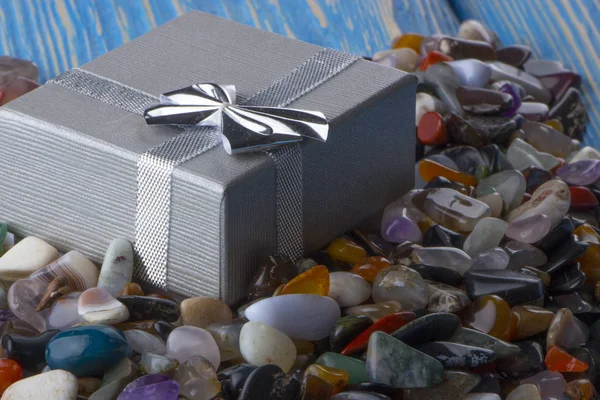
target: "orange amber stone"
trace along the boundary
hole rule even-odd
[[[330,281],[329,272],[325,266],[319,265],[313,267],[297,276],[287,283],[285,285],[279,292],[280,295],[293,294],[312,294],[324,296],[327,296],[329,292]]]
[[[511,311],[517,319],[517,325],[512,340],[521,340],[543,332],[547,331],[555,315],[551,310],[538,307],[525,305],[527,306],[514,306]]]
[[[440,62],[451,61],[455,61],[452,57],[437,51],[431,51],[421,62],[419,70],[426,71],[430,66]]]
[[[344,389],[348,382],[349,376],[348,372],[344,370],[336,368],[323,366],[318,364],[312,364],[305,370],[305,375],[312,375],[317,377],[327,382],[333,386],[333,391],[332,389],[331,396],[339,392]]]
[[[371,335],[375,332],[382,332],[390,334],[391,333],[412,321],[417,317],[413,312],[400,312],[398,313],[392,314],[382,318],[378,321],[362,332],[345,347],[340,353],[343,355],[350,355],[364,350],[367,346]]]
[[[392,49],[406,48],[410,48],[414,50],[418,54],[420,54],[421,46],[424,36],[416,33],[406,33],[396,38],[392,43]]]
[[[0,359],[0,395],[2,395],[7,388],[12,384],[22,378],[22,368],[16,361],[8,359]]]
[[[510,306],[505,300],[496,295],[486,295],[478,298],[461,313],[463,323],[469,327],[505,341],[510,341],[515,332],[518,320],[517,316],[512,313]]]
[[[582,224],[572,232],[578,237],[580,241],[587,243],[589,247],[584,254],[577,259],[580,265],[580,270],[585,273],[587,282],[595,282],[600,281],[600,237],[590,225],[586,224]]]
[[[582,372],[588,370],[588,365],[582,361],[572,356],[557,346],[551,345],[546,354],[545,361],[546,368],[551,371],[558,372]]]
[[[303,379],[302,390],[302,400],[318,400],[329,399],[331,396],[333,388],[333,385],[317,376],[308,374],[308,376],[305,372]]]
[[[144,296],[144,292],[140,285],[134,282],[129,282],[131,283],[126,284],[124,288],[121,291],[118,296],[131,296],[135,295],[140,296]]]
[[[417,136],[420,142],[424,145],[441,145],[448,142],[448,137],[444,118],[438,113],[434,111],[424,113],[419,121],[417,128]]]
[[[351,272],[361,276],[368,282],[372,284],[374,281],[378,273],[383,269],[391,266],[391,262],[385,258],[380,256],[364,257],[356,263],[351,270]]]
[[[570,399],[577,400],[593,400],[595,392],[594,387],[590,380],[586,379],[578,379],[568,383],[565,389],[565,393]]]
[[[366,250],[360,246],[346,238],[340,237],[332,241],[327,248],[327,252],[331,259],[335,261],[340,261],[352,264],[354,264],[367,255]]]
[[[419,162],[419,167],[418,167],[420,176],[427,182],[437,177],[444,177],[452,181],[460,183],[469,186],[477,186],[477,180],[474,176],[454,170],[434,161],[428,159],[424,159]]]

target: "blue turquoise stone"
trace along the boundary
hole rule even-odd
[[[79,377],[94,376],[102,376],[106,371],[114,366],[123,358],[130,358],[132,351],[123,333],[119,330],[110,326],[102,325],[85,325],[66,330],[53,337],[46,349],[46,363],[52,369],[60,369],[68,371]]]

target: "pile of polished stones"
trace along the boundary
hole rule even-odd
[[[326,249],[293,264],[286,256],[274,255],[264,262],[249,285],[247,301],[232,308],[220,300],[199,296],[178,302],[144,290],[132,281],[133,251],[127,240],[115,239],[109,247],[100,270],[77,250],[62,254],[38,237],[27,237],[16,242],[5,224],[0,224],[0,277],[5,287],[0,289],[0,331],[3,357],[0,361],[0,399],[187,400],[398,400],[488,400],[595,399],[600,365],[600,232],[598,228],[600,152],[580,145],[587,115],[578,90],[581,77],[558,62],[532,59],[528,46],[502,46],[493,32],[475,20],[463,22],[457,37],[404,34],[395,41],[392,50],[373,56],[374,62],[415,73],[419,79],[416,113],[418,187],[386,207],[378,235],[356,230],[332,241]],[[32,82],[31,65],[3,57],[0,83],[19,95],[31,86],[15,90],[15,78]]]

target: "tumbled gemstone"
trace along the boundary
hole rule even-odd
[[[476,330],[467,328],[459,327],[454,332],[454,333],[447,341],[469,345],[488,349],[493,351],[496,355],[498,359],[514,356],[520,353],[520,348],[515,345],[498,339],[494,337]]]
[[[542,400],[540,393],[536,386],[532,384],[522,384],[517,387],[508,394],[505,400]]]
[[[173,379],[180,384],[180,394],[190,399],[207,400],[214,398],[221,390],[221,384],[217,378],[216,370],[212,364],[206,359],[200,356],[194,356],[189,359],[178,368]]]
[[[496,144],[490,144],[480,149],[480,153],[482,157],[490,168],[490,172],[493,174],[501,171],[513,169],[512,165],[510,163],[503,152]]]
[[[589,336],[589,329],[584,323],[577,319],[569,309],[564,308],[557,311],[555,316],[548,330],[546,340],[546,346],[548,350],[552,344],[567,349],[580,346],[588,340]]]
[[[544,121],[548,119],[549,109],[547,105],[543,103],[533,102],[523,102],[519,108],[518,107],[517,113],[523,116],[526,120],[533,121]]]
[[[459,170],[470,175],[475,175],[476,171],[483,166],[489,166],[485,159],[477,148],[469,146],[459,145],[457,146],[453,146],[442,150],[441,154],[451,159],[456,165]]]
[[[510,258],[508,254],[501,247],[496,247],[481,253],[473,258],[470,270],[503,270],[507,268]]]
[[[440,114],[443,114],[445,110],[445,107],[441,101],[435,97],[427,93],[423,92],[419,92],[416,96],[416,104],[415,125],[418,126],[420,120],[425,113],[432,112],[436,112]]]
[[[535,244],[536,247],[548,254],[554,251],[556,247],[562,244],[570,238],[572,233],[575,228],[571,219],[565,216],[543,239]]]
[[[393,49],[402,48],[412,48],[415,52],[420,53],[420,49],[424,36],[417,33],[406,33],[394,39],[391,46]]]
[[[552,274],[552,279],[548,288],[548,293],[553,295],[569,293],[581,288],[584,284],[587,276],[581,271],[578,263],[572,262],[562,267],[557,271]]]
[[[530,384],[535,385],[539,391],[542,399],[560,398],[565,390],[566,382],[562,374],[550,371],[543,371],[539,373],[521,381],[521,385]]]
[[[462,250],[450,247],[430,247],[426,248],[415,245],[409,260],[406,262],[412,263],[449,268],[454,270],[462,275],[464,273],[470,268],[472,261],[470,256],[469,256]]]
[[[480,21],[473,19],[468,19],[461,22],[457,35],[458,38],[477,41],[482,41],[488,43],[496,49],[503,47],[498,37],[495,32],[490,29],[484,24]]]
[[[460,234],[436,224],[425,231],[423,238],[422,245],[426,247],[453,247],[462,248],[464,243],[464,237]]]
[[[491,209],[484,203],[461,194],[455,190],[449,189],[442,188],[422,192],[415,195],[413,202],[419,209],[427,214],[432,219],[449,229],[461,232],[469,232],[473,230],[477,221],[483,218],[491,216]]]
[[[411,312],[401,312],[386,316],[381,319],[363,331],[346,346],[340,353],[344,355],[350,355],[364,350],[367,346],[370,336],[375,332],[384,332],[389,334],[393,332],[415,319],[415,314]]]
[[[342,307],[351,307],[364,303],[371,295],[371,285],[363,278],[359,275],[350,272],[338,271],[330,274],[330,286],[328,296],[332,298]]]
[[[473,116],[469,118],[464,117],[453,112],[448,115],[446,122],[446,128],[449,135],[455,143],[467,145],[479,148],[483,147],[491,143],[496,143],[503,144],[507,142],[511,135],[517,127],[516,121],[499,117]]]
[[[392,336],[406,344],[412,346],[432,341],[444,341],[451,337],[455,331],[460,325],[460,318],[454,314],[446,313],[435,313],[425,315],[405,325],[392,333]]]
[[[291,280],[281,288],[279,295],[296,294],[312,294],[326,296],[329,294],[330,280],[330,275],[328,270],[325,266],[319,265],[297,276]]]
[[[501,270],[471,270],[464,274],[464,284],[471,299],[479,299],[483,296],[492,295],[497,295],[512,305],[518,305],[539,299],[544,295],[544,288],[541,280],[537,277],[513,271]]]
[[[522,66],[530,57],[532,53],[531,48],[527,46],[515,44],[516,45],[510,45],[497,50],[498,61],[511,65],[518,68]]]
[[[459,286],[462,282],[462,277],[460,273],[452,269],[448,268],[423,264],[412,264],[408,267],[418,272],[421,276],[424,279],[452,286]],[[430,302],[432,301],[431,296],[431,289],[430,292]]]
[[[588,369],[588,365],[572,356],[565,351],[558,347],[553,345],[547,351],[544,362],[548,370],[558,372],[582,372]]]
[[[552,227],[557,226],[568,211],[571,201],[569,188],[564,182],[557,180],[551,180],[541,185],[532,195],[532,198],[524,204],[513,210],[506,217],[507,222],[512,223],[519,219],[523,219],[537,215],[543,214],[550,218]]]
[[[525,243],[535,243],[545,237],[551,229],[551,219],[544,214],[538,214],[528,217],[518,219],[510,224],[505,233],[508,238]]]
[[[348,375],[348,384],[353,384],[367,381],[365,361],[331,352],[326,352],[317,359],[315,363],[316,364],[345,371]]]
[[[475,59],[463,59],[463,60],[448,62],[448,63],[454,70],[462,85],[469,87],[480,88],[486,86],[491,76],[491,69],[487,64]]]
[[[4,393],[9,386],[22,378],[23,373],[21,365],[20,366],[18,362],[11,359],[0,359],[0,395]]]
[[[433,49],[441,52],[457,60],[468,59],[475,59],[483,61],[492,60],[496,60],[496,52],[490,44],[481,41],[467,40],[446,36],[445,36],[435,38],[435,42]],[[428,45],[424,42],[431,38],[429,38],[424,40],[423,46]]]
[[[459,400],[480,383],[481,379],[479,375],[470,372],[446,370],[443,375],[443,382],[437,385],[426,388],[404,389],[404,400],[421,400],[425,399],[432,400]]]
[[[551,311],[543,308],[532,306],[514,306],[511,311],[517,319],[517,325],[513,337],[514,340],[521,340],[546,331],[554,318],[554,313]]]
[[[330,384],[330,383],[314,375],[304,375],[302,385],[303,391],[302,400],[310,400],[329,399],[334,386]],[[265,389],[266,390],[273,386],[269,384],[269,387],[262,387],[257,392],[256,400],[264,398]]]
[[[526,62],[523,66],[524,70],[529,73],[535,76],[541,76],[567,71],[562,63],[559,61],[543,59],[531,59]]]
[[[543,265],[547,262],[547,258],[546,254],[537,248],[529,244],[513,240],[505,244],[504,247],[505,251],[509,254],[510,260],[507,269],[514,270],[527,266],[532,267],[537,267]]]
[[[525,140],[536,148],[537,150],[548,153],[558,157],[565,157],[579,148],[579,143],[568,137],[556,130],[545,124],[531,121],[526,121],[521,128],[524,133]]]
[[[427,182],[436,177],[444,177],[450,180],[470,186],[477,186],[477,180],[474,176],[450,169],[436,162],[429,159],[424,159],[419,162],[419,172],[421,177]]]
[[[258,298],[272,295],[276,288],[282,284],[286,283],[295,276],[294,266],[287,256],[280,255],[276,254],[269,257],[267,261],[259,267],[249,286],[248,293],[248,297],[251,299],[256,299]]]
[[[526,91],[530,95],[537,101],[547,104],[551,102],[552,98],[551,92],[543,86],[539,79],[532,75],[515,67],[498,61],[494,61],[489,64],[492,68],[492,79],[497,81],[500,80],[508,80],[522,86]]]
[[[498,373],[504,377],[511,379],[519,379],[527,377],[544,370],[544,351],[542,347],[539,343],[531,341],[521,341],[516,343],[520,350],[518,354],[499,360],[496,364]]]
[[[497,192],[492,193],[481,196],[477,196],[476,199],[486,204],[491,208],[492,212],[491,216],[498,219],[501,215],[504,207],[504,203],[501,194]]]
[[[532,194],[537,188],[548,181],[552,179],[552,173],[545,169],[533,166],[531,166],[526,169],[522,171],[522,173],[526,180],[526,193]]]
[[[437,53],[431,52],[422,62],[421,66],[426,65],[426,70],[423,77],[423,84],[428,88],[433,91],[437,98],[439,98],[445,106],[446,110],[455,113],[462,113],[462,108],[456,96],[455,90],[461,85],[460,80],[452,68],[444,62],[439,62],[432,65],[427,62]]]
[[[40,372],[44,366],[45,360],[45,353],[48,343],[60,332],[55,330],[49,330],[35,336],[31,337],[13,333],[2,336],[2,349],[4,357],[16,361],[22,368],[31,372]]]
[[[479,182],[476,193],[480,197],[484,191],[493,189],[500,194],[507,211],[509,211],[519,206],[526,188],[526,180],[521,172],[513,170],[499,172]]]
[[[589,245],[588,249],[580,256],[577,259],[580,265],[581,271],[584,272],[588,281],[593,282],[600,281],[600,235],[596,232],[594,228],[587,224],[582,224],[573,231],[574,234],[578,236],[579,240]]]
[[[331,259],[335,261],[339,261],[354,264],[367,255],[365,249],[349,240],[345,238],[341,237],[331,242],[327,248],[327,252]]]
[[[417,135],[420,142],[425,145],[441,145],[447,143],[448,139],[446,132],[445,123],[443,117],[438,113],[434,111],[430,112],[426,112],[420,119],[417,126]]]
[[[584,186],[570,186],[571,198],[571,209],[580,210],[593,209],[599,205],[598,199],[591,190]]]
[[[427,307],[427,312],[438,313],[457,313],[467,306],[470,302],[468,295],[463,291],[454,287],[437,282],[428,282],[429,300]]]
[[[427,304],[428,300],[428,293],[426,284],[419,274],[415,271],[403,265],[395,265],[380,271],[373,283],[372,297],[376,303],[392,300],[398,301],[402,306],[404,310],[411,311],[424,308]]]
[[[591,381],[587,379],[578,379],[568,383],[565,389],[565,393],[570,399],[583,400],[592,400],[595,393],[595,389]]]
[[[394,202],[385,207],[381,228],[381,236],[387,241],[393,243],[401,243],[407,241],[415,243],[421,243],[422,235],[418,222],[421,217],[416,214],[420,212],[415,210],[411,207],[406,207],[398,202]]]
[[[456,95],[464,110],[472,113],[485,115],[490,114],[496,114],[511,109],[514,104],[514,100],[512,96],[506,93],[493,90],[465,87],[462,86],[456,89]]]
[[[573,71],[564,71],[558,71],[554,73],[548,73],[538,77],[543,86],[547,88],[553,94],[555,101],[560,102],[565,96],[570,89],[575,89],[581,85],[581,76]]]
[[[161,374],[153,374],[151,375],[145,375],[137,379],[125,387],[123,391],[119,396],[117,400],[137,400],[137,399],[154,397],[166,400],[177,400],[180,388],[178,383]]]
[[[461,313],[464,324],[479,331],[490,335],[502,340],[511,340],[513,334],[516,326],[517,320],[511,313],[509,304],[501,298],[495,295],[485,295],[474,300],[474,302]]]
[[[454,58],[451,57],[438,51],[433,50],[426,55],[421,61],[419,69],[421,71],[425,71],[431,66],[438,63],[449,61],[454,61]]]
[[[541,152],[520,138],[513,140],[507,151],[507,157],[515,169],[522,170],[532,166],[534,166],[550,170],[557,166],[560,162],[557,158],[548,153]]]
[[[397,301],[392,300],[380,303],[368,304],[351,307],[345,309],[344,312],[347,315],[364,315],[369,317],[375,322],[389,315],[402,311],[402,305]]]
[[[181,363],[183,363],[193,356],[202,356],[209,360],[215,368],[218,368],[220,361],[220,352],[217,344],[211,333],[201,328],[190,326],[181,326],[173,330],[169,336],[166,343],[166,354],[176,359]]]
[[[350,272],[354,273],[364,278],[367,282],[372,283],[375,279],[378,273],[383,269],[391,265],[390,261],[383,257],[377,256],[367,257],[363,258],[356,263],[354,265]]]
[[[579,242],[575,235],[569,235],[561,244],[548,251],[548,261],[545,265],[538,267],[542,270],[548,273],[552,274],[568,266],[571,262],[573,260],[579,257],[585,253],[590,245],[584,242]]]
[[[346,371],[337,368],[325,366],[317,364],[312,364],[304,372],[305,376],[308,375],[313,375],[329,383],[333,386],[332,395],[341,391],[346,385],[348,383],[349,375]]]
[[[571,163],[570,163],[558,168],[557,175],[566,182],[571,185],[584,186],[590,185],[600,179],[600,160],[583,160]]]
[[[0,83],[6,83],[18,77],[21,77],[36,81],[38,78],[39,73],[36,65],[30,61],[8,56],[0,56]]]
[[[4,105],[33,90],[39,87],[41,85],[36,82],[26,78],[21,77],[18,77],[0,85],[0,106]]]
[[[402,70],[406,72],[414,72],[418,66],[419,60],[419,54],[412,49],[408,48],[399,48],[397,49],[392,49],[379,52],[373,55],[373,61],[378,62],[384,59],[391,59],[388,66]]]
[[[469,256],[473,257],[479,254],[490,250],[498,246],[503,237],[505,232],[508,227],[508,223],[502,220],[495,218],[487,217],[478,221],[474,228],[465,241],[463,249]]]
[[[495,355],[493,351],[485,349],[461,344],[439,341],[426,343],[417,347],[418,350],[436,359],[442,363],[445,368],[451,369],[455,368],[476,367],[495,361]]]

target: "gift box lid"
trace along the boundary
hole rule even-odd
[[[141,117],[50,82],[1,109],[0,138],[20,137],[2,151],[2,157],[18,162],[28,159],[16,175],[6,170],[0,177],[25,185],[34,198],[19,196],[17,187],[4,191],[2,201],[11,204],[1,211],[18,233],[39,235],[62,248],[79,248],[95,260],[100,260],[109,241],[117,235],[134,240],[136,165],[139,154],[172,138],[173,130],[163,127],[149,127]],[[407,74],[360,59],[342,72],[293,102],[289,107],[322,111],[330,121],[330,136],[326,143],[306,141],[302,144],[304,232],[305,249],[315,250],[340,233],[381,209],[385,204],[409,189],[413,178],[414,146],[414,95],[417,79]],[[275,250],[275,173],[272,159],[264,154],[230,156],[218,147],[177,167],[173,173],[169,283],[170,289],[186,294],[204,294],[218,296],[231,301],[240,297],[259,259]],[[320,51],[320,47],[256,29],[200,12],[191,12],[81,67],[85,70],[154,96],[195,83],[206,82],[235,85],[239,98],[245,99],[284,76]],[[46,219],[42,225],[34,222],[41,218]]]

